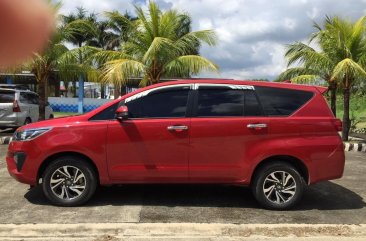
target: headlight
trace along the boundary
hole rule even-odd
[[[47,128],[26,129],[18,131],[15,132],[13,138],[14,141],[25,141],[34,139],[47,132],[51,130],[52,129],[51,127],[47,127]]]

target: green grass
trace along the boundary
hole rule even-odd
[[[53,113],[55,118],[69,116],[73,115],[77,115],[79,113],[69,112],[55,112]]]
[[[358,128],[366,128],[366,96],[353,95],[352,97],[351,95],[350,108],[350,118],[355,120],[355,121],[359,123],[355,126]],[[337,98],[337,118],[343,119],[343,99],[342,95],[338,95]]]

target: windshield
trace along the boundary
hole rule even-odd
[[[13,102],[15,98],[15,92],[9,91],[0,91],[0,103],[13,103]]]

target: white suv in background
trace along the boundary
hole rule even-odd
[[[0,128],[6,128],[10,127],[13,128],[28,124],[33,122],[37,122],[39,118],[39,96],[35,93],[31,91],[27,90],[23,90],[7,88],[0,88]],[[45,108],[45,115],[46,119],[53,118],[53,110],[48,104]]]

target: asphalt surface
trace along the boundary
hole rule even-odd
[[[287,224],[366,224],[366,154],[361,152],[346,152],[346,165],[344,177],[337,180],[320,183],[309,187],[306,191],[303,199],[296,209],[289,211],[273,211],[263,210],[255,201],[249,188],[235,186],[201,185],[131,185],[104,187],[99,188],[90,202],[86,206],[71,208],[56,207],[49,204],[38,187],[31,189],[26,185],[19,183],[10,177],[6,168],[5,157],[7,145],[2,145],[0,151],[0,224],[32,224],[45,223],[49,224],[102,223],[211,223],[234,224],[274,224],[278,223]]]

